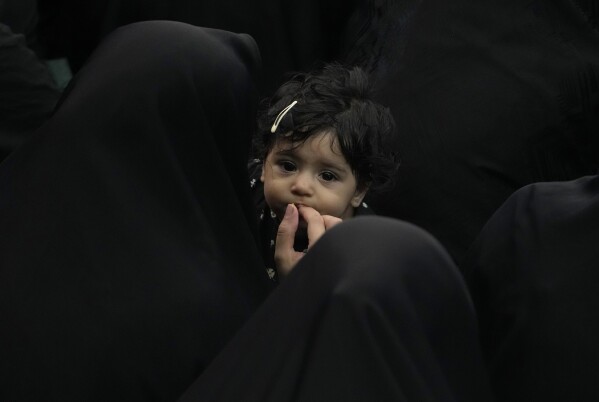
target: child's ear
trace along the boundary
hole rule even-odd
[[[361,204],[369,188],[368,184],[361,187],[362,188],[357,188],[355,193],[351,200],[351,204],[354,208],[358,208]]]
[[[264,183],[264,164],[262,164],[261,171],[260,181],[263,183]]]

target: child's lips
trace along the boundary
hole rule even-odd
[[[300,213],[299,218],[298,225],[298,229],[306,229],[307,227],[307,223]],[[278,222],[279,221],[280,222],[282,218],[285,214],[285,211],[286,205],[282,210],[280,214],[276,214]],[[294,202],[293,205],[295,205],[298,210],[302,207],[307,207],[314,208],[309,206],[302,203]]]

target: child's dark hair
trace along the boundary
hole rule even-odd
[[[347,68],[335,63],[313,72],[296,74],[279,88],[271,98],[264,101],[258,115],[258,133],[254,142],[254,155],[258,158],[265,158],[277,139],[283,138],[299,145],[316,133],[329,132],[334,134],[344,156],[356,177],[359,189],[367,186],[372,190],[380,190],[392,185],[398,165],[395,156],[390,150],[389,144],[395,129],[394,121],[389,109],[372,100],[372,88],[366,73],[358,67]],[[294,101],[298,101],[283,117],[275,132],[270,132],[275,120],[282,110],[289,106]]]

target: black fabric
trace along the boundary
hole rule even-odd
[[[497,401],[591,401],[599,399],[599,349],[596,342],[599,337],[599,298],[597,291],[599,284],[599,248],[597,244],[599,237],[599,176],[588,176],[574,181],[541,183],[530,185],[516,192],[492,217],[469,252],[465,267],[480,321],[482,345]]]
[[[254,215],[247,188],[247,156],[256,100],[252,78],[259,62],[256,44],[247,36],[162,21],[128,26],[117,31],[98,50],[67,88],[56,113],[30,140],[0,164],[0,401],[171,401],[177,398],[248,318],[268,292],[268,280],[258,251]]]
[[[33,50],[28,47],[24,35],[15,33],[9,26],[0,23],[0,161],[26,141],[31,133],[47,120],[59,98],[60,93],[47,67],[37,57]]]
[[[36,37],[38,18],[37,0],[2,0],[0,3],[0,23],[7,25],[15,33],[24,35],[27,39],[28,45],[31,46]]]
[[[252,79],[257,63],[257,50],[251,37],[165,21],[129,25],[114,32],[70,83],[53,117],[0,166],[0,388],[1,401],[175,401],[197,380],[184,399],[207,400],[216,392],[216,400],[474,400],[487,400],[487,391],[472,306],[459,272],[434,238],[414,226],[389,219],[358,217],[335,227],[318,242],[256,315],[252,315],[271,289],[259,251],[255,215],[248,188],[247,153],[256,100]],[[218,354],[246,321],[247,325],[224,353]]]
[[[266,93],[274,91],[280,82],[284,73],[290,70],[309,70],[315,62],[322,60],[334,60],[342,55],[342,44],[348,19],[355,7],[356,0],[306,0],[299,2],[264,0],[245,1],[235,0],[223,0],[216,2],[208,0],[176,0],[147,2],[142,0],[109,0],[107,13],[101,28],[106,33],[123,24],[150,19],[166,19],[237,32],[249,33],[259,45],[264,62],[261,82]]]
[[[477,338],[477,329],[473,308],[461,275],[444,249],[427,233],[407,223],[380,217],[356,217],[340,224],[327,232],[272,294],[248,323],[179,401],[257,401],[491,401]]]
[[[248,401],[323,400],[490,401],[481,349],[490,370],[494,393],[502,400],[596,400],[595,298],[596,177],[572,183],[538,184],[516,194],[485,229],[471,257],[472,287],[482,329],[479,339],[471,298],[451,258],[431,236],[411,225],[387,218],[358,217],[329,230],[270,297],[248,185],[247,155],[256,95],[252,80],[258,64],[256,44],[247,36],[170,22],[152,22],[123,27],[108,38],[71,82],[54,116],[25,144],[0,164],[0,401],[162,401],[187,400]],[[522,182],[560,174],[564,179],[594,166],[592,137],[585,137],[587,102],[593,84],[595,37],[581,14],[561,3],[509,3],[498,12],[488,0],[479,6],[456,3],[413,3],[404,16],[421,15],[397,31],[415,33],[400,40],[398,70],[383,56],[377,75],[404,73],[407,81],[390,80],[385,97],[395,91],[404,172],[394,196],[378,200],[374,210],[411,217],[433,231],[457,256],[494,205]],[[532,29],[525,35],[486,37],[468,33],[492,31],[494,10],[499,27],[512,17],[511,28]],[[436,23],[440,28],[434,36],[416,36]],[[589,29],[584,41],[575,34],[585,26]],[[557,52],[546,58],[545,45]],[[461,65],[455,54],[471,61]]]
[[[408,0],[404,1],[376,1],[362,11],[363,30],[347,60],[363,65],[371,71],[379,89],[378,101],[390,107],[397,123],[397,139],[394,146],[402,160],[396,187],[391,194],[366,199],[379,214],[405,219],[429,231],[440,240],[458,263],[490,215],[518,188],[537,181],[568,180],[595,173],[599,151],[596,139],[577,136],[576,116],[586,108],[585,94],[596,85],[599,62],[599,35],[596,29],[597,11],[595,2],[562,0],[548,1],[510,0],[456,1],[434,0]]]
[[[72,70],[77,71],[101,40],[119,26],[138,21],[161,19],[179,21],[195,25],[251,34],[260,47],[264,62],[262,72],[257,78],[264,94],[268,94],[281,84],[283,74],[290,70],[311,70],[318,61],[333,61],[341,56],[346,48],[345,35],[349,21],[358,1],[336,0],[308,0],[297,2],[266,0],[245,1],[235,0],[156,0],[152,1],[138,0],[89,0],[84,3],[77,0],[39,0],[42,17],[41,31],[46,49],[50,54],[68,57]]]

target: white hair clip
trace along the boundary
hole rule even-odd
[[[297,101],[293,101],[293,102],[281,111],[276,118],[271,128],[271,133],[275,133],[278,127],[278,126],[283,118],[287,113],[293,107],[298,103]]]

